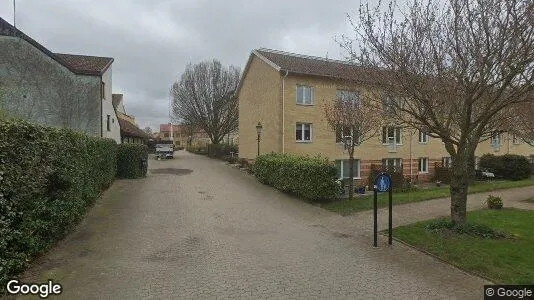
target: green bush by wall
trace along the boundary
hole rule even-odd
[[[117,166],[117,178],[128,178],[132,179],[145,177],[147,173],[148,151],[148,146],[141,144],[130,144],[125,143],[118,145]]]
[[[238,146],[236,145],[232,145],[223,143],[221,144],[209,144],[208,147],[208,156],[210,157],[221,158],[230,155],[232,151],[234,154],[238,152]]]
[[[111,184],[116,174],[117,146],[114,140],[89,137],[84,134],[65,129],[55,129],[32,124],[23,121],[7,120],[0,120],[0,295],[8,279],[24,269],[32,258],[44,252],[52,245],[63,237],[80,221],[87,209],[98,197],[101,192]]]
[[[256,160],[254,164],[254,173],[260,182],[270,185],[282,191],[293,194],[301,198],[313,201],[329,200],[335,198],[339,191],[339,187],[336,182],[337,178],[337,172],[334,164],[325,158],[317,157],[312,157],[272,153],[260,155]]]
[[[513,180],[520,180],[529,178],[531,174],[532,170],[531,166],[527,158],[523,156],[519,155],[507,154],[501,156],[497,156],[490,154],[484,154],[480,159],[479,166],[484,169],[488,168],[495,172],[495,176],[501,176],[506,179]]]

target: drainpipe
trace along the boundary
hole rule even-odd
[[[410,180],[413,179],[413,170],[412,153],[412,141],[414,133],[414,131],[412,131],[412,133],[410,135],[410,145],[409,152],[410,170]]]
[[[282,80],[282,154],[286,153],[285,152],[285,79],[288,75],[288,71],[286,69],[286,72]]]

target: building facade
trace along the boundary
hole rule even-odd
[[[195,146],[206,146],[211,143],[209,137],[203,130],[192,128],[190,126],[182,124],[173,124],[171,129],[171,124],[160,124],[160,131],[158,137],[161,141],[162,140],[168,141],[173,140],[174,145],[180,147],[187,147],[188,145]]]
[[[324,156],[337,163],[339,177],[348,177],[348,156],[339,138],[325,120],[324,105],[331,101],[335,101],[344,93],[368,93],[374,83],[372,74],[345,62],[315,57],[306,56],[268,49],[253,50],[249,58],[236,94],[239,100],[239,157],[255,160],[257,153],[257,140],[256,126],[259,121],[263,127],[260,146],[260,153],[290,153],[313,156],[318,155]],[[431,138],[423,132],[385,122],[379,125],[381,134],[364,142],[355,148],[355,180],[366,180],[372,165],[378,165],[402,168],[403,174],[421,182],[428,181],[433,178],[436,163],[447,165],[452,162],[440,139]],[[482,141],[476,152],[477,158],[486,153],[499,155],[508,153],[519,154],[534,159],[534,147],[511,135],[501,134],[488,141]]]
[[[20,118],[43,125],[69,128],[92,135],[111,138],[120,144],[120,131],[118,121],[111,102],[112,78],[112,68],[113,58],[69,54],[53,53],[37,42],[4,20],[0,18],[0,76],[0,109],[5,115]]]

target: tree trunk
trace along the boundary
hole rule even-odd
[[[350,151],[349,149],[349,178],[349,199],[352,199],[354,195],[354,151],[352,148]]]
[[[467,211],[466,209],[467,195],[470,177],[470,160],[465,153],[458,153],[453,159],[451,171],[450,193],[451,195],[451,219],[454,224],[466,224],[466,219]]]

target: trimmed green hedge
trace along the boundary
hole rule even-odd
[[[486,168],[490,169],[494,172],[496,176],[501,176],[505,179],[514,180],[520,180],[529,178],[532,172],[532,169],[528,159],[525,157],[520,155],[506,154],[501,156],[497,156],[490,154],[484,154],[480,159],[479,166],[484,169]]]
[[[148,153],[148,146],[141,144],[128,144],[123,143],[118,146],[117,167],[117,178],[128,178],[132,179],[145,177],[147,173]]]
[[[220,144],[209,144],[208,147],[208,156],[210,157],[221,158],[225,156],[229,156],[232,151],[235,155],[238,151],[238,147],[237,145],[233,145],[222,143]]]
[[[91,137],[65,129],[55,129],[32,124],[22,121],[0,120],[0,295],[8,279],[23,270],[34,257],[44,252],[52,245],[66,235],[81,219],[90,205],[97,199],[101,192],[111,184],[116,174],[116,162],[117,144],[112,140]]]
[[[254,173],[260,182],[270,185],[282,191],[290,193],[304,199],[313,201],[330,200],[336,197],[339,191],[339,186],[336,182],[337,178],[337,172],[334,164],[325,158],[317,157],[312,157],[272,153],[260,155],[256,160],[254,164]]]

